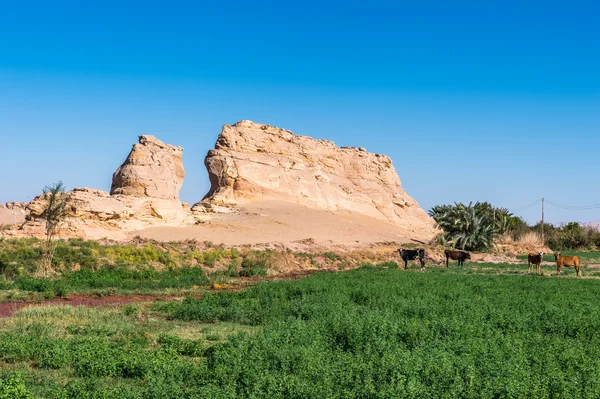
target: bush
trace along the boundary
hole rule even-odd
[[[428,213],[443,230],[443,234],[440,238],[443,244],[450,245],[460,249],[471,250],[488,250],[494,245],[494,241],[513,229],[517,231],[522,229],[522,220],[513,216],[506,209],[494,207],[486,202],[477,202],[474,206],[471,202],[467,205],[461,204],[434,206]]]
[[[600,250],[600,231],[595,228],[582,226],[576,222],[571,222],[558,226],[554,226],[551,224],[544,224],[545,243],[554,250],[558,251],[567,250]],[[537,232],[541,232],[541,224],[538,223],[531,229]]]
[[[180,355],[192,357],[196,357],[201,356],[204,352],[204,347],[201,340],[195,340],[183,339],[178,336],[169,334],[163,334],[159,337],[158,342],[166,349],[175,351],[176,353]]]
[[[239,275],[243,277],[260,276],[266,276],[269,268],[271,267],[271,261],[272,253],[269,251],[260,252],[258,251],[252,251],[244,257],[241,263],[241,269]]]
[[[0,374],[0,399],[26,399],[33,398],[33,395],[27,390],[21,377],[17,374],[2,372]]]

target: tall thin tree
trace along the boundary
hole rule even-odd
[[[45,250],[43,259],[44,275],[47,277],[52,264],[52,260],[57,246],[53,244],[53,239],[58,231],[60,226],[67,216],[70,197],[65,193],[65,189],[61,180],[57,183],[45,187],[43,193],[46,204],[41,216],[46,222],[46,229],[45,227],[46,237]]]

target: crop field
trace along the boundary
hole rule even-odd
[[[527,275],[527,265],[468,264],[464,269],[432,267],[425,272],[397,270],[395,262],[337,273],[321,272],[299,280],[263,282],[241,291],[207,293],[201,298],[98,308],[34,307],[19,310],[13,317],[0,320],[0,398],[283,398],[535,398],[600,397],[600,281],[595,278],[576,279],[574,270],[567,270],[566,277],[549,277],[552,267],[544,266],[546,276]]]

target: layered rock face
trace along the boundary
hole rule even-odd
[[[116,171],[113,176],[110,195],[125,195],[144,198],[145,197],[179,200],[179,194],[185,174],[182,160],[183,148],[165,144],[153,136],[143,135],[139,137],[139,143],[134,145],[129,155],[125,161]]]
[[[435,233],[435,223],[404,190],[390,158],[383,155],[369,153],[363,148],[340,148],[332,142],[298,135],[286,130],[249,121],[241,121],[233,125],[224,125],[214,150],[209,151],[205,161],[211,184],[210,190],[201,203],[196,204],[192,209],[196,210],[207,204],[227,206],[258,200],[277,200],[286,201],[309,207],[334,211],[351,211],[400,225]]]
[[[194,223],[189,207],[179,201],[179,191],[183,182],[184,172],[182,161],[182,148],[165,144],[153,136],[140,136],[126,160],[113,175],[111,193],[88,188],[77,188],[67,193],[69,197],[68,213],[69,217],[63,230],[66,236],[81,236],[89,238],[100,238],[105,237],[118,239],[125,238],[125,233],[153,226],[180,226]],[[33,235],[39,232],[42,222],[38,220],[41,216],[46,203],[45,195],[39,195],[28,204],[30,222],[23,226],[23,230]]]

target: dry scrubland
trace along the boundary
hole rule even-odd
[[[430,266],[422,273],[414,263],[407,271],[399,270],[391,252],[312,253],[216,247],[209,243],[158,243],[143,241],[126,245],[77,240],[62,241],[56,253],[53,277],[46,279],[37,276],[40,243],[33,240],[0,240],[3,297],[37,299],[86,293],[99,297],[119,293],[152,294],[166,299],[105,307],[34,306],[17,311],[12,317],[0,319],[0,398],[244,398],[472,397],[598,397],[600,393],[600,344],[597,332],[600,327],[599,253],[582,253],[584,279],[576,279],[574,270],[566,270],[565,277],[549,277],[556,271],[550,262],[543,265],[544,277],[528,275],[525,263],[471,263],[462,268]],[[312,268],[316,273],[298,280],[261,281],[278,276],[290,277],[291,264]],[[167,299],[166,295],[178,295],[181,299]]]

